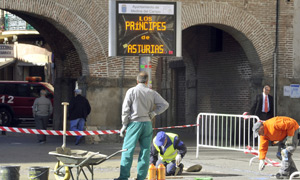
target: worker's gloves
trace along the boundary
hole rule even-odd
[[[276,155],[276,157],[280,160],[282,160],[282,157],[281,152],[277,152]]]
[[[179,154],[177,154],[176,159],[176,165],[178,166],[180,163],[182,159],[181,155]]]
[[[287,146],[291,146],[293,143],[293,136],[287,136],[285,144]]]
[[[151,120],[157,115],[157,114],[153,111],[149,113],[149,116]]]
[[[281,153],[282,159],[282,160],[287,161],[288,161],[288,153],[289,153],[286,149],[282,149]]]
[[[124,137],[125,129],[126,131],[127,126],[123,125],[120,131],[120,137]]]
[[[265,160],[263,159],[264,160],[260,160],[259,163],[259,171],[260,171],[264,170],[265,166]]]

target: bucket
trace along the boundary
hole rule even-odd
[[[29,180],[48,180],[49,174],[49,167],[30,167],[29,170]]]
[[[0,166],[0,179],[3,180],[19,180],[19,179],[20,173],[19,175],[20,166]]]

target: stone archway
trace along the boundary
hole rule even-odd
[[[194,26],[202,25],[215,27],[224,31],[231,35],[241,46],[244,50],[252,70],[252,83],[258,86],[262,83],[263,79],[272,77],[273,61],[272,62],[273,43],[271,37],[257,19],[248,13],[242,10],[223,3],[203,3],[199,4],[195,4],[190,6],[184,6],[182,10],[182,26],[184,30]],[[186,106],[186,110],[189,110],[197,104],[197,98],[189,98],[197,96],[197,86],[188,86],[186,97],[188,100]],[[183,59],[189,71],[187,71],[186,76],[187,82],[193,81],[195,77],[195,73],[192,68],[195,64],[192,59],[185,55],[188,55],[183,52]],[[194,119],[196,113],[191,112],[186,115],[186,119]]]
[[[87,3],[83,1],[74,1],[70,4],[67,2],[57,2],[49,0],[41,1],[24,0],[19,2],[13,1],[0,1],[0,9],[8,11],[22,18],[33,26],[46,40],[50,46],[54,54],[55,60],[55,75],[56,77],[54,85],[55,89],[54,102],[55,109],[53,126],[56,130],[62,127],[62,110],[61,101],[69,101],[73,94],[74,84],[76,80],[80,80],[80,87],[84,90],[84,94],[88,87],[86,82],[82,82],[82,77],[99,76],[104,77],[108,77],[107,52],[106,47],[107,39],[105,34],[107,34],[107,30],[98,25],[97,21],[106,22],[108,17],[102,15],[106,13],[99,4],[93,2]],[[98,35],[104,33],[101,37]],[[93,16],[89,14],[93,12]]]
[[[261,24],[255,17],[243,10],[223,3],[213,3],[204,3],[185,6],[182,9],[182,28],[185,29],[192,26],[199,25],[205,25],[214,26],[223,30],[227,32],[233,36],[241,45],[245,50],[246,54],[252,65],[253,69],[258,69],[260,68],[255,68],[256,66],[255,62],[260,61],[262,65],[263,72],[259,72],[260,70],[254,73],[260,75],[262,73],[266,76],[271,77],[273,72],[272,70],[273,68],[272,55],[274,44],[270,36],[265,29]]]
[[[99,5],[92,1],[90,3],[86,3],[83,1],[72,1],[72,5],[67,2],[57,2],[49,0],[47,1],[38,1],[40,2],[30,0],[17,1],[19,2],[11,1],[4,1],[0,2],[0,9],[12,11],[46,21],[54,26],[57,30],[65,35],[72,43],[78,53],[82,66],[82,75],[85,76],[93,75],[95,71],[100,72],[101,76],[107,76],[107,68],[102,68],[99,70],[98,66],[107,67],[107,49],[102,45],[107,43],[107,38],[103,36],[102,38],[97,35],[100,34],[107,34],[107,30],[98,25],[95,21],[103,22],[107,22],[107,16],[103,16],[106,12]],[[94,13],[95,16],[91,17],[90,13]]]

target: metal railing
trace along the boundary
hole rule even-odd
[[[196,157],[198,159],[199,147],[205,147],[223,149],[232,150],[243,151],[247,150],[247,146],[250,146],[256,149],[258,149],[259,142],[259,138],[255,138],[252,129],[253,124],[260,120],[257,116],[249,115],[239,115],[227,114],[205,113],[199,113],[197,117],[197,148]]]

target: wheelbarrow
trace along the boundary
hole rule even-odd
[[[71,150],[71,151],[70,155],[62,154],[56,152],[58,151],[53,151],[49,152],[49,155],[51,155],[55,156],[58,160],[58,161],[54,169],[54,171],[55,179],[66,180],[70,179],[70,175],[72,178],[72,180],[74,180],[74,177],[72,172],[72,168],[77,168],[77,173],[76,180],[79,180],[79,177],[82,172],[86,180],[88,180],[87,174],[85,172],[83,168],[86,167],[89,171],[91,175],[91,179],[93,180],[94,179],[94,175],[93,170],[94,170],[94,166],[100,164],[105,161],[109,159],[117,154],[127,150],[128,149],[124,149],[122,150],[117,151],[109,156],[102,154],[98,152],[94,152],[82,150]]]

